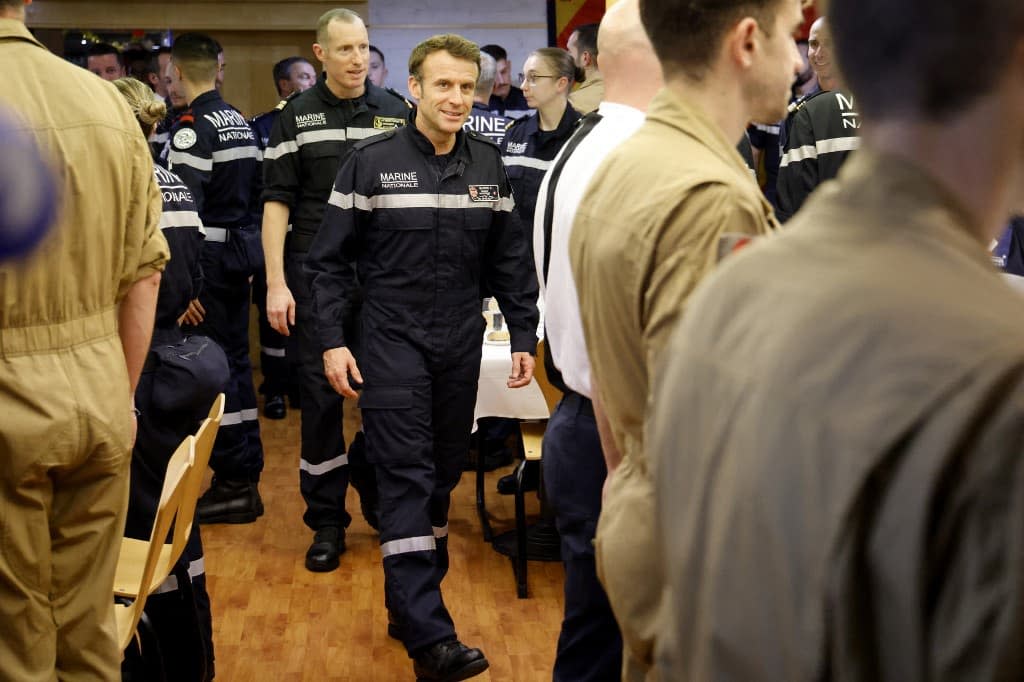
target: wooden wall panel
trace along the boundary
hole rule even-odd
[[[34,28],[87,28],[103,30],[163,29],[170,28],[177,30],[247,30],[296,31],[313,29],[317,19],[324,11],[336,7],[347,7],[367,17],[368,2],[342,0],[302,2],[284,2],[280,0],[178,0],[171,2],[160,0],[137,0],[130,2],[107,0],[49,0],[31,5],[27,8],[28,25]]]

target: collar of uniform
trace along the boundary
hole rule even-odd
[[[432,156],[437,155],[433,143],[415,126],[415,116],[419,110],[414,110],[413,116],[410,120],[409,124],[399,129],[401,131],[407,131],[415,146],[425,155]],[[456,134],[456,141],[449,155],[453,158],[469,154],[468,147],[465,141],[466,133],[461,128]]]
[[[19,40],[23,40],[34,44],[41,48],[46,49],[31,33],[24,22],[16,19],[0,18],[0,40],[14,39]]]
[[[892,229],[903,229],[908,226],[938,234],[941,239],[981,263],[991,265],[991,260],[986,247],[977,236],[977,225],[961,202],[944,186],[915,164],[892,154],[873,149],[865,145],[845,162],[838,176],[840,191],[862,207],[880,207],[891,219]],[[824,194],[820,200],[828,199]]]
[[[221,99],[219,93],[216,89],[212,89],[201,94],[194,99],[190,104],[190,108],[194,109],[199,106],[206,105],[204,104],[215,102]]]
[[[577,111],[567,102],[566,107],[558,124],[554,130],[548,131],[541,131],[540,124],[539,112],[530,114],[518,125],[529,126],[527,136],[537,136],[542,133],[546,133],[553,139],[563,140],[567,138],[582,115]]]
[[[490,112],[490,108],[488,104],[486,104],[474,101],[472,107],[473,111],[474,110],[485,112]]]
[[[364,87],[364,94],[354,98],[345,99],[337,97],[330,89],[326,82],[326,74],[322,73],[315,86],[315,90],[321,99],[331,106],[337,106],[343,102],[350,102],[356,107],[361,101],[370,102],[371,88],[375,87],[367,80]],[[372,100],[375,104],[377,100]]]
[[[584,89],[601,85],[603,85],[603,77],[597,72],[586,77],[586,80],[579,84],[574,91],[577,92]]]

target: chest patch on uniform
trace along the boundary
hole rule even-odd
[[[523,142],[524,143],[509,142],[507,146],[507,152],[510,154],[525,154],[527,147],[527,143]]]
[[[498,185],[468,185],[468,191],[471,201],[478,202],[492,202],[500,200]]]
[[[404,126],[405,122],[405,119],[395,117],[375,116],[374,119],[373,126],[375,129],[388,130]]]
[[[416,171],[408,172],[384,172],[380,173],[380,181],[382,189],[415,189],[419,187],[418,182],[418,177]]]
[[[295,123],[297,128],[321,127],[327,125],[326,113],[318,112],[319,113],[301,114],[295,116]]]
[[[182,150],[188,149],[194,146],[197,141],[197,136],[194,130],[190,128],[182,128],[176,132],[173,138],[173,144],[175,148]]]

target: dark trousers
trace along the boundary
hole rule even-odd
[[[204,273],[204,289],[199,298],[206,312],[204,322],[197,328],[197,332],[210,337],[222,347],[228,359],[230,378],[225,393],[225,413],[216,439],[210,464],[217,476],[225,480],[246,481],[258,481],[263,467],[263,450],[260,436],[257,405],[249,352],[249,321],[250,287],[247,275],[225,272],[222,263],[223,243],[209,242],[204,245],[201,261]]]
[[[549,421],[544,434],[542,466],[548,503],[554,512],[556,525],[561,537],[561,550],[565,568],[564,617],[558,642],[553,678],[556,682],[611,681],[620,679],[622,662],[622,639],[605,593],[597,577],[593,542],[601,509],[601,494],[607,472],[592,406],[589,400],[579,394],[569,392],[559,403]]]
[[[212,620],[209,596],[206,589],[204,558],[199,524],[194,522],[184,553],[174,570],[176,589],[151,597],[145,609],[153,624],[159,643],[167,679],[180,680],[211,679],[213,668]],[[156,409],[151,402],[153,372],[143,372],[135,394],[136,406],[139,411],[137,439],[132,453],[130,490],[125,536],[149,541],[169,459],[183,439],[196,431],[208,408],[189,412],[167,412]],[[205,679],[202,671],[209,671]]]
[[[267,317],[266,302],[267,298],[266,273],[262,269],[254,274],[252,286],[252,299],[258,310],[258,320],[261,368],[264,379],[262,391],[265,396],[289,394],[294,383],[287,352],[289,339],[278,332],[271,326]]]
[[[440,586],[448,570],[448,515],[451,492],[458,483],[468,450],[479,374],[483,321],[474,305],[466,315],[458,311],[441,316],[436,325],[426,329],[410,310],[385,312],[368,300],[363,308],[365,350],[359,360],[366,386],[360,399],[368,458],[376,465],[380,507],[380,539],[385,578],[385,598],[388,609],[406,632],[404,643],[410,656],[435,643],[456,637],[453,621],[442,599]]]
[[[348,527],[351,517],[344,508],[350,473],[349,458],[346,452],[342,418],[343,401],[341,396],[331,387],[324,373],[321,345],[317,333],[308,276],[302,269],[307,255],[303,252],[289,251],[286,256],[286,279],[296,303],[296,324],[292,332],[297,336],[298,368],[301,409],[301,439],[299,480],[301,493],[306,504],[303,520],[314,531],[326,526]]]

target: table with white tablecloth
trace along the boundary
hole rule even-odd
[[[511,358],[510,347],[507,343],[499,345],[484,343],[481,362],[481,368],[474,420],[484,417],[503,417],[524,420],[549,418],[549,411],[543,393],[535,381],[521,388],[508,388],[507,383],[511,368]]]

